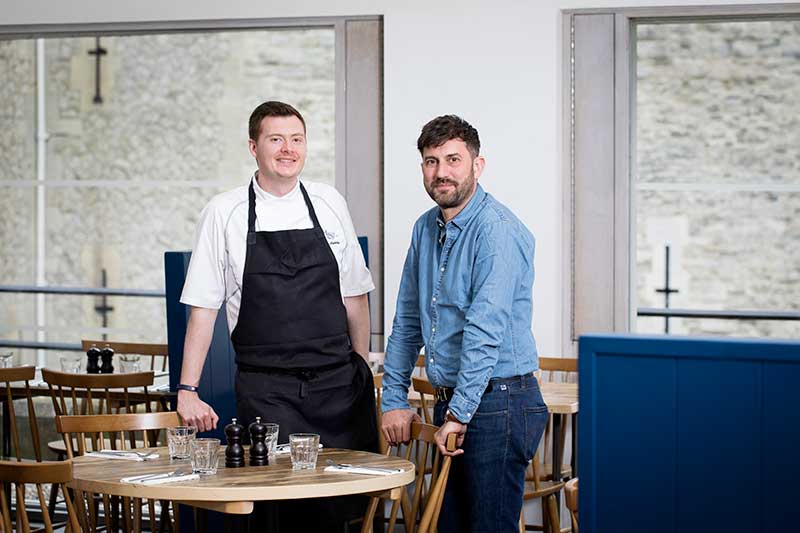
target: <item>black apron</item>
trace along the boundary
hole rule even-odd
[[[237,413],[245,427],[259,415],[263,422],[279,423],[279,443],[288,442],[289,433],[311,432],[320,434],[321,443],[327,448],[346,448],[377,452],[378,444],[374,389],[371,371],[363,358],[352,350],[348,333],[346,312],[341,296],[338,265],[317,218],[314,208],[303,185],[299,185],[313,225],[312,229],[256,232],[255,190],[252,181],[249,190],[248,235],[238,320],[231,337],[236,353],[237,370],[236,379]],[[341,523],[364,513],[364,499],[351,497],[320,500],[309,500],[281,506],[281,530],[332,529],[341,530]],[[308,522],[313,518],[317,519],[316,525]]]

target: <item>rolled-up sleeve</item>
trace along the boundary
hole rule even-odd
[[[415,243],[417,232],[416,230],[407,254],[401,279],[392,331],[387,344],[384,365],[382,412],[398,409],[408,408],[408,394],[410,379],[419,351],[423,344],[420,322],[418,277],[418,255]]]
[[[449,408],[456,418],[463,422],[469,422],[477,409],[498,360],[498,350],[510,328],[512,304],[516,279],[515,271],[514,245],[513,238],[504,221],[498,221],[486,227],[477,240],[476,256],[471,279],[473,298],[465,317],[460,368],[453,397],[449,404]]]

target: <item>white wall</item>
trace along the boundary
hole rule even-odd
[[[534,331],[542,354],[560,354],[562,278],[560,131],[560,9],[609,6],[607,2],[572,0],[497,0],[489,1],[419,0],[312,0],[288,2],[254,2],[250,0],[139,0],[132,2],[101,0],[73,0],[69,2],[33,0],[1,0],[0,24],[27,24],[265,18],[379,14],[385,16],[385,124],[386,332],[392,319],[397,288],[412,225],[418,214],[433,205],[422,188],[415,144],[421,126],[434,115],[456,113],[470,121],[480,131],[487,167],[481,180],[486,189],[511,207],[528,225],[537,237]],[[731,4],[735,2],[668,0],[664,2],[615,0],[613,6]]]

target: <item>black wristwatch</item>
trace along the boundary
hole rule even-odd
[[[181,383],[176,386],[176,390],[178,391],[183,390],[191,392],[198,392],[198,387]]]

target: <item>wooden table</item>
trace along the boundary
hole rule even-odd
[[[571,438],[572,452],[571,465],[573,477],[577,477],[577,427],[577,417],[579,405],[578,400],[578,383],[540,382],[540,388],[543,399],[553,417],[553,427],[552,466],[555,479],[555,473],[560,471],[563,452],[560,446],[556,446],[558,436],[561,432],[562,425],[566,416],[572,416],[572,433]]]
[[[289,454],[277,456],[275,464],[263,467],[224,468],[224,448],[220,450],[219,468],[217,474],[190,481],[159,485],[147,485],[122,483],[119,478],[150,473],[167,472],[181,468],[190,469],[188,461],[169,461],[167,448],[159,448],[159,459],[144,462],[126,461],[111,461],[101,458],[84,456],[74,459],[74,479],[68,486],[82,491],[122,496],[174,501],[195,507],[236,515],[249,514],[253,511],[254,502],[364,494],[384,494],[391,499],[399,499],[404,486],[412,482],[415,476],[414,464],[397,457],[342,449],[321,449],[316,470],[293,471]],[[327,472],[323,471],[328,459],[341,463],[403,469],[402,473],[386,476],[375,476]]]

